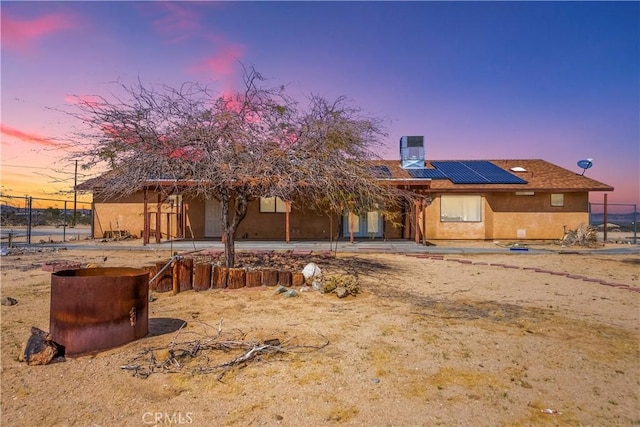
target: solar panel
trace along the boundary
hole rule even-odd
[[[432,165],[442,172],[455,184],[486,184],[490,181],[473,170],[463,163],[458,161],[431,161]]]
[[[383,165],[372,165],[371,167],[370,165],[371,173],[377,178],[383,179],[386,178],[391,178],[392,176],[391,172],[390,171],[387,166]]]
[[[488,161],[466,161],[462,163],[489,180],[492,184],[526,184],[527,182],[519,177],[503,169]]]
[[[526,181],[510,173],[488,161],[431,161],[432,165],[440,171],[455,184],[525,184]]]
[[[441,171],[437,169],[417,168],[410,169],[406,169],[406,170],[412,178],[421,179],[447,179],[447,176]]]

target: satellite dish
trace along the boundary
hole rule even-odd
[[[585,172],[585,171],[593,166],[593,159],[591,158],[587,158],[589,159],[579,160],[577,163],[578,167],[582,168],[583,170],[582,174],[580,175],[583,176]]]

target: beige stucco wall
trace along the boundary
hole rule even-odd
[[[392,221],[386,218],[384,220],[384,238],[389,239],[399,239],[403,238],[402,233],[402,226],[403,222],[407,222],[401,216],[399,211],[397,217]]]
[[[582,223],[588,224],[588,214],[576,212],[563,212],[561,213],[535,213],[531,214],[525,213],[500,214],[495,217],[494,224],[495,232],[488,238],[495,239],[562,239],[565,229],[575,228]]]
[[[111,200],[105,200],[98,195],[94,199],[94,238],[102,238],[105,232],[111,230],[126,230],[136,236],[140,237],[144,226],[144,197],[142,192],[138,192],[128,197]],[[259,200],[250,202],[246,216],[236,232],[236,238],[285,240],[286,235],[285,213],[263,213],[259,211]],[[331,219],[326,215],[320,215],[297,209],[294,203],[290,215],[290,239],[329,239],[331,234],[336,235],[339,229],[340,216],[334,214]],[[205,235],[205,201],[196,199],[184,198],[184,238],[202,239]],[[171,211],[170,205],[164,202],[161,206],[161,232],[164,240],[169,232],[174,236],[177,229],[174,215],[167,217],[166,213]],[[148,212],[157,212],[157,194],[150,192],[148,196]],[[156,230],[156,215],[150,214],[151,230]],[[171,228],[167,227],[167,218],[171,218]],[[173,212],[178,211],[174,207]]]
[[[524,239],[561,239],[566,229],[574,229],[583,223],[587,225],[589,221],[588,208],[588,193],[564,193],[564,207],[551,206],[551,193],[536,192],[533,196],[517,196],[513,193],[495,193],[486,195],[487,205],[492,217],[492,231],[487,238],[498,239],[513,238]]]
[[[565,229],[575,228],[583,223],[588,224],[588,192],[565,193],[563,207],[553,207],[550,203],[550,193],[537,192],[531,196],[518,196],[513,192],[482,194],[482,222],[440,222],[440,194],[434,194],[432,203],[426,210],[427,239],[560,239]],[[126,230],[139,237],[144,227],[143,210],[143,192],[128,197],[109,201],[102,200],[98,194],[94,199],[94,238],[101,238],[107,230]],[[285,240],[285,213],[260,213],[258,201],[252,201],[249,206],[246,218],[240,225],[235,238]],[[335,238],[340,228],[340,215],[334,214],[330,220],[328,216],[299,210],[294,202],[290,216],[290,239],[329,239],[332,233]],[[203,239],[205,233],[205,201],[184,198],[185,238]],[[414,239],[414,221],[408,208],[404,217],[404,237],[402,233],[403,228],[385,220],[385,238],[402,238]],[[157,194],[148,193],[148,211],[155,212],[157,208]],[[162,238],[167,236],[167,215],[162,214]],[[177,228],[174,216],[170,216],[172,235]],[[151,214],[151,230],[155,229],[156,216]],[[162,204],[162,211],[167,213],[170,209],[168,204]]]
[[[239,226],[236,234],[236,238],[285,240],[286,236],[286,213],[274,213],[260,212],[259,201],[255,200],[249,204],[245,220]],[[329,216],[301,210],[293,203],[289,217],[290,231],[290,239],[329,239],[331,235],[335,236],[338,230],[340,217],[336,215]]]
[[[183,201],[184,205],[185,219],[185,238],[190,239],[194,239],[203,238],[205,234],[205,201],[189,198],[185,198]]]
[[[435,196],[432,203],[427,209],[427,238],[436,239],[561,239],[565,229],[575,228],[583,223],[587,225],[589,220],[588,209],[588,192],[572,193],[564,193],[564,206],[560,207],[551,206],[550,199],[550,193],[537,192],[531,196],[519,196],[512,192],[482,194],[482,222],[440,222],[440,195]]]
[[[94,195],[94,204],[93,212],[94,216],[93,235],[94,238],[102,238],[107,231],[120,230],[125,230],[137,237],[141,237],[144,226],[144,197],[143,192],[137,192],[129,196],[109,200],[105,200],[100,194]],[[162,215],[161,222],[161,234],[166,238],[167,234],[175,235],[177,230],[176,215],[166,215],[170,212],[177,213],[177,208],[173,208],[167,203],[162,203],[161,208]],[[148,212],[157,212],[157,193],[149,192],[148,197]],[[156,230],[156,214],[150,214],[150,230]],[[168,226],[168,218],[170,218],[171,224]]]
[[[93,238],[103,238],[105,231],[118,230],[126,230],[134,235],[139,236],[142,229],[143,221],[143,204],[142,193],[137,193],[128,197],[119,198],[114,200],[104,200],[98,195],[94,196],[93,219]]]

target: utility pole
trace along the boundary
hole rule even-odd
[[[76,226],[77,206],[77,191],[76,189],[77,183],[78,161],[79,160],[75,160],[74,184],[74,196],[73,213],[72,226],[74,227]],[[66,210],[66,205],[65,207],[65,212]]]

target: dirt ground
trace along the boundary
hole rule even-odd
[[[621,426],[640,425],[640,255],[563,254],[480,254],[421,257],[405,254],[345,254],[317,261],[326,274],[356,276],[362,293],[342,299],[315,291],[300,292],[298,297],[286,297],[269,287],[151,294],[157,299],[149,303],[149,336],[120,347],[43,366],[30,366],[16,360],[32,326],[49,329],[50,273],[42,270],[43,263],[54,260],[72,260],[106,266],[139,267],[169,258],[169,254],[155,251],[86,251],[76,249],[2,256],[1,296],[17,298],[19,304],[1,307],[1,422],[3,426],[286,425],[455,426]],[[121,367],[165,357],[171,344],[200,341],[216,336],[256,343],[278,338],[284,352],[259,356],[243,364],[202,374],[200,367],[220,364],[245,354],[246,350],[211,351],[172,369],[174,373],[155,372],[144,379]]]

